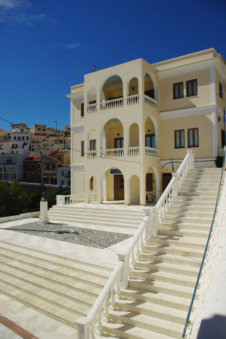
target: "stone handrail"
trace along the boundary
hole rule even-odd
[[[180,187],[187,172],[190,168],[194,168],[194,155],[191,150],[187,150],[187,154],[184,159],[177,171],[176,173],[173,173],[173,176],[170,182],[165,190],[162,194],[155,207],[155,225],[154,234],[157,234],[159,226],[159,224],[164,216],[166,211],[168,207],[172,202],[173,198],[177,195]]]
[[[88,317],[82,317],[76,320],[76,323],[78,331],[78,339],[88,339],[95,338],[95,332],[99,335],[101,334],[102,321],[107,322],[108,319],[109,309],[112,309],[115,299],[119,297],[119,293],[121,288],[127,287],[128,283],[128,278],[130,271],[133,266],[134,262],[137,258],[139,253],[142,249],[146,239],[148,238],[148,234],[150,234],[150,216],[145,216],[125,253],[118,253],[118,262],[116,266],[104,287],[92,308],[87,316]]]
[[[97,151],[95,150],[91,150],[93,151],[88,151],[87,154],[87,158],[91,159],[96,158],[97,154]]]
[[[145,146],[145,154],[147,155],[151,155],[158,156],[159,154],[159,150],[156,148]]]
[[[150,97],[146,95],[144,95],[144,102],[152,106],[157,107],[158,105],[158,101],[153,98]]]

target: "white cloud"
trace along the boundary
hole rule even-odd
[[[74,42],[76,43],[73,43],[65,45],[64,46],[65,49],[75,49],[79,47],[80,43],[78,42]]]
[[[26,24],[31,25],[35,23],[42,22],[54,22],[56,21],[50,18],[45,14],[31,15],[32,14],[29,15],[26,11],[27,8],[31,7],[30,1],[28,0],[0,0],[0,22],[4,22],[8,21],[16,23]]]

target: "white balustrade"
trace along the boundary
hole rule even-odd
[[[194,166],[194,156],[191,151],[187,151],[187,154],[184,160],[180,166],[176,174],[174,174],[172,179],[156,205],[153,209],[145,209],[144,211],[146,215],[143,220],[125,251],[117,254],[118,256],[118,262],[116,266],[100,294],[90,311],[87,317],[82,317],[76,320],[76,324],[78,329],[78,339],[91,339],[95,338],[95,334],[101,335],[102,321],[107,321],[108,319],[109,310],[113,308],[114,301],[119,297],[120,289],[128,287],[128,281],[129,275],[134,265],[135,261],[139,258],[139,254],[150,237],[157,234],[159,222],[164,215],[169,205],[178,192],[180,186],[188,170]]]
[[[145,154],[147,155],[151,155],[158,156],[159,154],[159,150],[156,148],[149,147],[145,146]]]
[[[128,105],[133,104],[139,103],[139,96],[137,93],[136,95],[132,95],[127,97],[127,103]]]
[[[144,95],[144,102],[152,106],[157,107],[158,107],[158,103],[155,99],[150,97],[146,95]]]
[[[106,149],[101,152],[103,158],[104,157],[120,157],[124,156],[124,148],[117,148],[113,149]]]
[[[142,249],[145,243],[145,239],[149,238],[150,228],[150,216],[145,216],[125,253],[118,253],[118,262],[116,266],[104,287],[90,311],[86,318],[82,317],[75,321],[78,331],[78,339],[91,339],[95,338],[95,334],[100,335],[102,326],[102,321],[107,321],[108,319],[109,310],[113,308],[114,303],[119,297],[120,289],[126,287],[128,283],[128,279],[129,273],[133,266],[134,262],[138,257],[139,253]]]
[[[155,225],[154,234],[157,234],[159,226],[159,224],[164,216],[168,208],[171,204],[173,199],[178,193],[180,187],[189,169],[194,168],[194,155],[191,150],[187,150],[187,154],[176,173],[173,173],[172,178],[170,182],[165,190],[162,194],[155,207]]]
[[[123,98],[119,98],[115,99],[106,101],[101,101],[100,106],[100,108],[101,110],[114,108],[118,107],[123,106],[124,100]]]
[[[93,151],[88,151],[87,154],[87,158],[91,159],[96,157],[97,153],[97,151],[95,150],[91,150]]]
[[[83,202],[85,201],[84,194],[81,194],[77,195],[57,195],[57,205],[65,205],[78,203]]]
[[[87,105],[87,112],[93,112],[97,111],[97,104],[95,103],[93,104],[91,104]]]
[[[89,192],[89,201],[90,203],[95,202],[96,202],[97,198],[97,196],[96,192]]]
[[[139,146],[135,146],[137,147],[128,147],[128,156],[139,156],[140,152],[140,150]]]

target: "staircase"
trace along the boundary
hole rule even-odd
[[[77,203],[79,204],[60,205],[56,205],[52,207],[49,211],[49,218],[50,222],[58,222],[82,224],[83,228],[88,227],[86,228],[102,231],[112,232],[119,233],[123,233],[133,235],[136,231],[144,216],[144,211],[142,207],[117,206],[111,205],[113,206],[105,205],[93,204]]]
[[[148,338],[160,339],[173,338],[181,338],[202,258],[212,220],[220,179],[221,169],[207,169],[190,169],[177,196],[173,201],[160,225],[156,238],[149,239],[134,266],[129,278],[128,287],[120,292],[120,298],[114,303],[114,309],[109,312],[108,322],[104,322],[102,328],[103,336],[110,336],[116,338]]]
[[[12,300],[20,303],[65,325],[75,328],[75,319],[81,316],[86,316],[97,297],[103,288],[112,270],[112,267],[107,268],[98,262],[95,264],[80,260],[77,260],[73,250],[71,257],[54,254],[46,250],[41,247],[41,242],[44,246],[47,240],[42,238],[38,243],[39,244],[36,248],[32,247],[32,239],[39,238],[26,235],[16,234],[9,231],[2,231],[11,233],[10,237],[0,240],[0,293],[8,296]],[[56,246],[62,246],[61,243],[56,241]]]

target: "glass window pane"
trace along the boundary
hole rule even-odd
[[[180,147],[179,146],[179,131],[176,131],[176,148]]]
[[[189,146],[193,146],[193,131],[191,130],[189,130]]]
[[[198,146],[198,130],[196,130],[198,129],[194,130],[194,146]]]
[[[184,141],[184,131],[181,131],[181,147],[184,147],[185,146]]]

